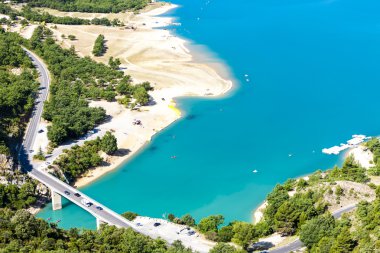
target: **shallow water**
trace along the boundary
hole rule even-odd
[[[143,152],[120,168],[81,190],[119,213],[130,210],[149,216],[160,217],[167,212],[179,215],[190,213],[198,219],[211,214],[223,214],[228,222],[236,219],[250,221],[252,209],[259,205],[275,184],[320,169],[326,169],[340,162],[340,157],[321,154],[321,149],[345,142],[354,134],[377,135],[380,128],[380,119],[376,102],[379,94],[380,73],[378,69],[380,56],[380,18],[377,12],[380,6],[379,1],[329,0],[246,0],[227,1],[174,0],[183,6],[170,14],[176,16],[183,26],[175,27],[176,33],[210,49],[213,55],[226,63],[237,82],[235,91],[228,97],[221,99],[207,99],[189,98],[179,99],[178,104],[184,112],[184,117],[156,136]],[[61,219],[61,227],[80,227],[95,228],[95,219],[75,205],[68,203],[62,210],[53,212],[48,205],[37,217]]]

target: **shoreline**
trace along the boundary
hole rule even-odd
[[[159,88],[151,93],[159,93],[157,94],[151,94],[155,101],[159,101],[161,96],[166,98],[169,97],[170,102],[166,107],[171,111],[163,124],[146,124],[146,127],[154,127],[151,131],[142,138],[131,142],[121,136],[117,136],[119,149],[126,149],[130,150],[127,155],[123,155],[105,156],[106,166],[98,166],[88,171],[86,175],[77,179],[74,186],[80,188],[88,185],[100,179],[107,174],[120,168],[145,149],[154,136],[184,116],[184,112],[174,104],[176,100],[187,97],[197,97],[213,99],[219,99],[225,97],[234,90],[232,78],[227,80],[220,75],[220,71],[226,71],[223,76],[232,76],[226,65],[224,69],[218,68],[217,71],[207,63],[207,60],[202,60],[198,57],[194,57],[194,48],[189,49],[194,42],[179,37],[174,33],[165,29],[175,19],[172,17],[156,17],[181,6],[177,5],[164,3],[160,6],[146,12],[139,14],[139,18],[143,17],[144,21],[151,19],[149,28],[156,32],[160,32],[166,36],[173,38],[176,47],[183,51],[183,57],[177,61],[181,63],[189,62],[205,72],[215,74],[210,76],[216,79],[215,82],[223,83],[222,86],[208,92],[208,89],[204,91],[193,89],[193,93],[179,87]],[[93,102],[94,106],[102,105],[109,115],[116,118],[115,113],[108,112],[108,108],[117,106],[114,102],[106,104],[104,103]],[[140,68],[128,60],[125,64],[122,60],[122,66],[127,65],[126,69],[133,71]],[[97,127],[113,131],[116,126],[107,126],[107,123]],[[144,81],[144,79],[131,73],[133,80]],[[66,41],[61,40],[65,47],[72,46]],[[206,53],[205,58],[211,59],[212,53]],[[143,110],[149,110],[153,109],[148,106],[140,108]],[[127,114],[127,110],[123,111],[120,107],[120,114]],[[82,51],[78,51],[81,56],[85,56]],[[144,71],[148,74],[154,74],[150,71]],[[94,60],[104,61],[100,58]],[[130,130],[132,135],[135,130]],[[116,134],[121,131],[115,130]],[[75,12],[74,15],[81,15]],[[152,117],[156,116],[153,112]],[[166,71],[163,68],[161,72]],[[135,113],[129,112],[130,115]],[[142,116],[137,114],[136,117]],[[140,72],[144,72],[143,68]]]
[[[353,155],[357,163],[363,167],[363,168],[368,169],[373,166],[375,166],[370,162],[373,161],[373,154],[362,145],[364,144],[360,144],[360,145],[351,148],[339,156],[341,157],[343,163],[348,156]],[[252,210],[251,220],[253,224],[260,222],[263,217],[263,212],[267,205],[267,200],[265,199],[258,207]],[[296,180],[298,179],[307,177],[311,175],[313,173],[301,176],[295,178]]]

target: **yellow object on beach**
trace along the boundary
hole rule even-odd
[[[176,107],[176,103],[173,101],[171,101],[169,105],[168,105],[170,109],[172,109],[180,118],[181,114],[181,111]]]

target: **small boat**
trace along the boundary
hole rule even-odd
[[[288,154],[289,157],[292,157],[294,155],[292,154]]]
[[[176,156],[171,156],[171,159],[176,159]]]
[[[246,74],[243,76],[247,77],[250,75]]]
[[[58,223],[61,221],[61,220],[60,219],[55,222]]]
[[[46,220],[49,221],[51,220],[51,217],[50,217]]]
[[[251,171],[254,173],[255,173],[259,172],[256,170]]]

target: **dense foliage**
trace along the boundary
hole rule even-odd
[[[373,155],[373,167],[371,167],[368,171],[369,174],[372,175],[376,176],[380,176],[380,142],[378,138],[373,138],[367,142],[366,143],[366,147],[370,150]]]
[[[20,210],[16,212],[6,209],[0,209],[0,248],[2,252],[100,252],[121,252],[150,253],[154,252],[167,253],[190,253],[191,249],[186,249],[180,242],[176,241],[169,247],[164,240],[158,239],[154,240],[146,236],[137,233],[130,229],[119,229],[113,226],[104,226],[98,231],[85,230],[80,232],[76,229],[64,230],[57,228],[55,223],[48,223],[41,219],[36,218],[25,210]]]
[[[101,164],[103,160],[99,154],[100,151],[114,153],[117,149],[116,138],[108,131],[102,139],[98,138],[94,140],[90,141],[86,141],[83,146],[74,145],[71,149],[65,150],[63,154],[56,160],[55,159],[54,164],[58,165],[64,174],[66,178],[69,182],[73,182],[73,181],[91,168],[95,167]]]
[[[50,71],[54,78],[51,88],[51,92],[49,101],[45,102],[43,117],[54,124],[48,128],[48,138],[52,143],[59,144],[71,138],[77,138],[83,135],[105,119],[106,115],[104,109],[100,108],[89,107],[87,99],[104,99],[108,101],[114,101],[116,94],[116,90],[119,94],[123,94],[116,88],[122,83],[128,85],[132,91],[128,96],[134,96],[136,101],[135,104],[146,104],[149,100],[149,96],[147,92],[153,88],[148,83],[132,86],[130,76],[123,76],[122,72],[113,69],[108,66],[101,63],[97,63],[88,57],[81,58],[77,56],[74,49],[66,50],[57,45],[51,37],[51,30],[40,26],[35,31],[30,41],[30,47],[38,53],[45,61],[48,65]],[[137,89],[141,89],[137,94],[132,93]]]
[[[115,13],[127,10],[138,10],[144,8],[147,4],[151,2],[150,0],[68,0],[64,1],[60,0],[17,0],[17,2],[27,2],[30,6],[35,7],[46,7],[62,11],[79,12],[89,12],[96,13],[94,12],[103,13]]]
[[[100,34],[95,41],[92,52],[94,56],[101,56],[106,52],[105,39],[104,35]]]
[[[31,181],[27,181],[22,184],[20,188],[17,184],[10,184],[12,183],[6,185],[0,184],[0,208],[8,208],[16,210],[29,207],[32,204],[36,202],[37,198],[36,188],[36,184]]]
[[[348,215],[339,220],[335,220],[331,215],[324,215],[316,217],[308,221],[301,227],[300,238],[312,253],[317,252],[380,252],[380,228],[380,188],[378,188],[376,200],[372,203],[364,202],[360,202],[357,209],[354,214],[350,216]]]
[[[114,26],[118,26],[123,25],[118,19],[110,20],[106,18],[95,18],[91,20],[87,19],[83,19],[75,17],[68,17],[70,16],[62,17],[52,15],[47,12],[43,12],[37,11],[33,9],[28,5],[23,7],[21,11],[16,11],[18,10],[13,9],[8,5],[0,2],[0,13],[10,16],[11,20],[17,19],[17,16],[21,16],[30,21],[35,22],[39,22],[59,24],[70,25],[88,25],[92,24],[95,25]],[[26,24],[24,18],[21,22]]]
[[[27,122],[27,117],[33,106],[34,98],[38,85],[36,81],[35,82],[37,75],[30,70],[32,66],[31,62],[20,45],[23,41],[17,34],[4,32],[3,30],[0,30],[0,112],[0,153],[9,155],[10,153],[9,147],[12,142],[16,142],[22,135]],[[20,68],[21,74],[13,74],[10,70],[13,68]]]

